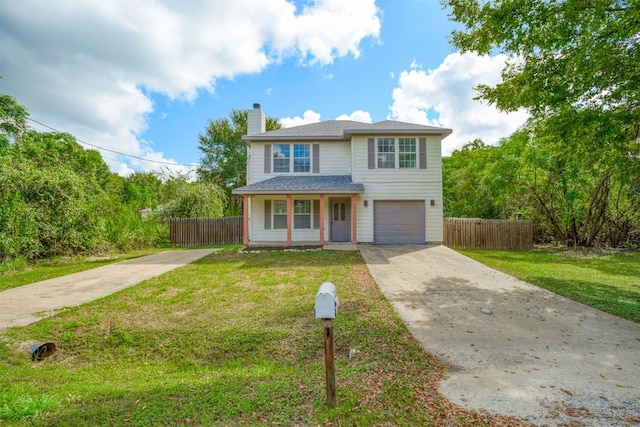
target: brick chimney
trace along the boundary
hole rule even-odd
[[[253,109],[248,111],[247,131],[247,135],[255,135],[266,131],[265,116],[262,111],[259,103],[253,103]]]

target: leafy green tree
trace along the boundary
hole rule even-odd
[[[227,201],[225,192],[217,185],[211,182],[202,181],[189,181],[188,176],[182,174],[170,177],[165,184],[165,192],[164,196],[166,200],[162,207],[160,214],[161,218],[165,220],[173,218],[188,218],[219,217],[224,215],[224,211]]]
[[[640,79],[640,5],[637,1],[619,0],[509,0],[441,0],[451,10],[450,17],[464,25],[465,29],[453,32],[452,44],[463,51],[483,54],[504,53],[509,58],[502,72],[502,81],[495,86],[479,85],[478,96],[509,112],[523,107],[533,115],[525,132],[514,134],[505,148],[518,146],[523,154],[518,171],[517,181],[534,216],[559,240],[574,245],[591,245],[602,241],[608,235],[611,244],[619,244],[624,229],[628,240],[637,224],[637,211],[630,207],[639,202],[633,184],[640,171],[640,91],[636,88]]]
[[[640,96],[637,85],[640,80],[640,33],[638,25],[640,21],[640,4],[634,0],[514,0],[506,1],[488,0],[442,0],[443,4],[451,8],[450,18],[464,25],[465,29],[453,31],[452,44],[464,52],[472,51],[481,54],[504,52],[509,58],[502,75],[502,82],[493,87],[480,85],[480,96],[505,110],[513,110],[524,107],[537,116],[546,116],[572,108],[605,111],[614,108],[637,118]]]
[[[139,210],[147,208],[152,209],[156,209],[158,205],[162,203],[163,183],[161,178],[157,172],[134,172],[125,179],[125,200],[127,204],[134,206]]]
[[[27,121],[28,113],[25,107],[19,104],[15,98],[5,94],[0,94],[0,152],[9,145],[8,144],[20,138],[23,133],[27,131]]]
[[[242,213],[242,204],[240,200],[232,195],[232,189],[246,185],[246,175],[247,147],[242,140],[242,136],[247,134],[247,120],[248,114],[247,110],[233,109],[228,118],[220,118],[209,121],[204,133],[199,135],[199,148],[202,152],[201,165],[197,172],[200,180],[212,182],[222,188],[227,196],[228,204],[225,209],[229,215]],[[267,131],[282,128],[277,118],[267,117],[265,123]]]
[[[149,199],[145,188],[142,196],[132,200],[127,199],[125,179],[111,172],[97,151],[83,149],[72,135],[54,132],[43,133],[28,129],[26,125],[27,113],[12,97],[0,94],[0,262],[12,259],[34,259],[44,257],[113,250],[129,250],[162,243],[168,235],[166,226],[156,221],[141,220],[137,207],[140,198]]]

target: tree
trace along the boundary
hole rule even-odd
[[[163,205],[160,215],[162,219],[167,220],[173,218],[189,218],[218,217],[223,216],[225,207],[227,203],[226,195],[220,187],[212,182],[200,181],[190,182],[187,175],[180,174],[180,175],[170,177],[165,184],[165,195],[166,201]]]
[[[443,181],[444,217],[451,217],[497,219],[507,219],[512,217],[520,208],[518,203],[513,200],[513,194],[510,189],[514,167],[506,164],[505,151],[498,147],[488,145],[477,139],[465,145],[462,149],[454,151],[451,156],[442,159],[443,167]]]
[[[450,17],[464,25],[465,29],[453,32],[452,44],[464,52],[476,52],[480,54],[505,53],[508,59],[502,74],[502,81],[493,87],[481,85],[477,88],[479,96],[507,112],[525,107],[532,115],[525,132],[514,139],[530,142],[523,144],[523,160],[533,159],[533,163],[522,163],[520,170],[526,177],[520,184],[533,198],[530,203],[537,215],[547,221],[557,239],[578,245],[591,245],[600,240],[603,229],[620,242],[620,232],[613,232],[613,222],[617,221],[618,230],[628,230],[637,217],[637,210],[618,211],[620,207],[637,200],[631,184],[640,172],[640,92],[637,87],[640,76],[640,4],[635,0],[442,0],[443,5],[451,7]],[[616,194],[617,207],[612,209],[611,194]],[[623,189],[631,195],[618,197]]]
[[[232,193],[233,189],[246,185],[246,174],[247,148],[242,140],[242,136],[247,134],[247,120],[248,114],[247,110],[233,109],[228,118],[221,118],[209,121],[204,133],[198,136],[199,148],[202,152],[201,165],[198,171],[198,179],[212,182],[222,188],[226,194],[228,203],[224,210],[229,214],[237,214],[241,212],[242,204]],[[266,117],[266,131],[282,128],[277,118]]]
[[[28,128],[26,123],[28,115],[26,108],[19,104],[14,97],[4,94],[0,94],[0,152],[7,147],[9,143],[13,142],[21,137],[21,136]]]
[[[493,53],[497,50],[510,57],[502,73],[502,82],[493,87],[479,86],[480,96],[507,111],[525,107],[535,115],[547,115],[574,108],[604,111],[613,108],[637,118],[640,96],[637,85],[640,80],[640,27],[640,6],[637,1],[623,0],[512,0],[506,1],[486,0],[443,0],[443,5],[451,7],[450,17],[464,25],[467,31],[453,31],[452,44],[464,52],[473,51],[482,54]]]

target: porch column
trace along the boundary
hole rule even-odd
[[[248,245],[249,241],[248,230],[248,225],[249,203],[249,195],[244,193],[243,198],[243,243],[244,245]]]
[[[351,197],[351,207],[352,213],[351,211],[352,232],[352,242],[353,244],[357,244],[357,194],[352,194]]]
[[[320,233],[319,244],[322,245],[326,242],[324,238],[325,234],[324,221],[324,216],[325,206],[324,204],[325,200],[325,196],[324,194],[320,194],[320,199],[319,206],[320,204],[319,221],[319,229]]]
[[[292,244],[292,218],[293,214],[292,209],[292,198],[291,194],[287,194],[287,244],[290,245]]]

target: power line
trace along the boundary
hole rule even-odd
[[[148,162],[174,166],[197,167],[201,164],[185,164],[168,162],[148,159],[124,153],[114,150],[98,146],[99,145],[92,144],[82,140],[74,136],[77,141],[88,146],[109,152],[110,152],[126,157],[133,158],[139,160]],[[59,133],[64,133],[59,130],[45,124],[37,120],[28,117],[27,119],[44,127]]]

